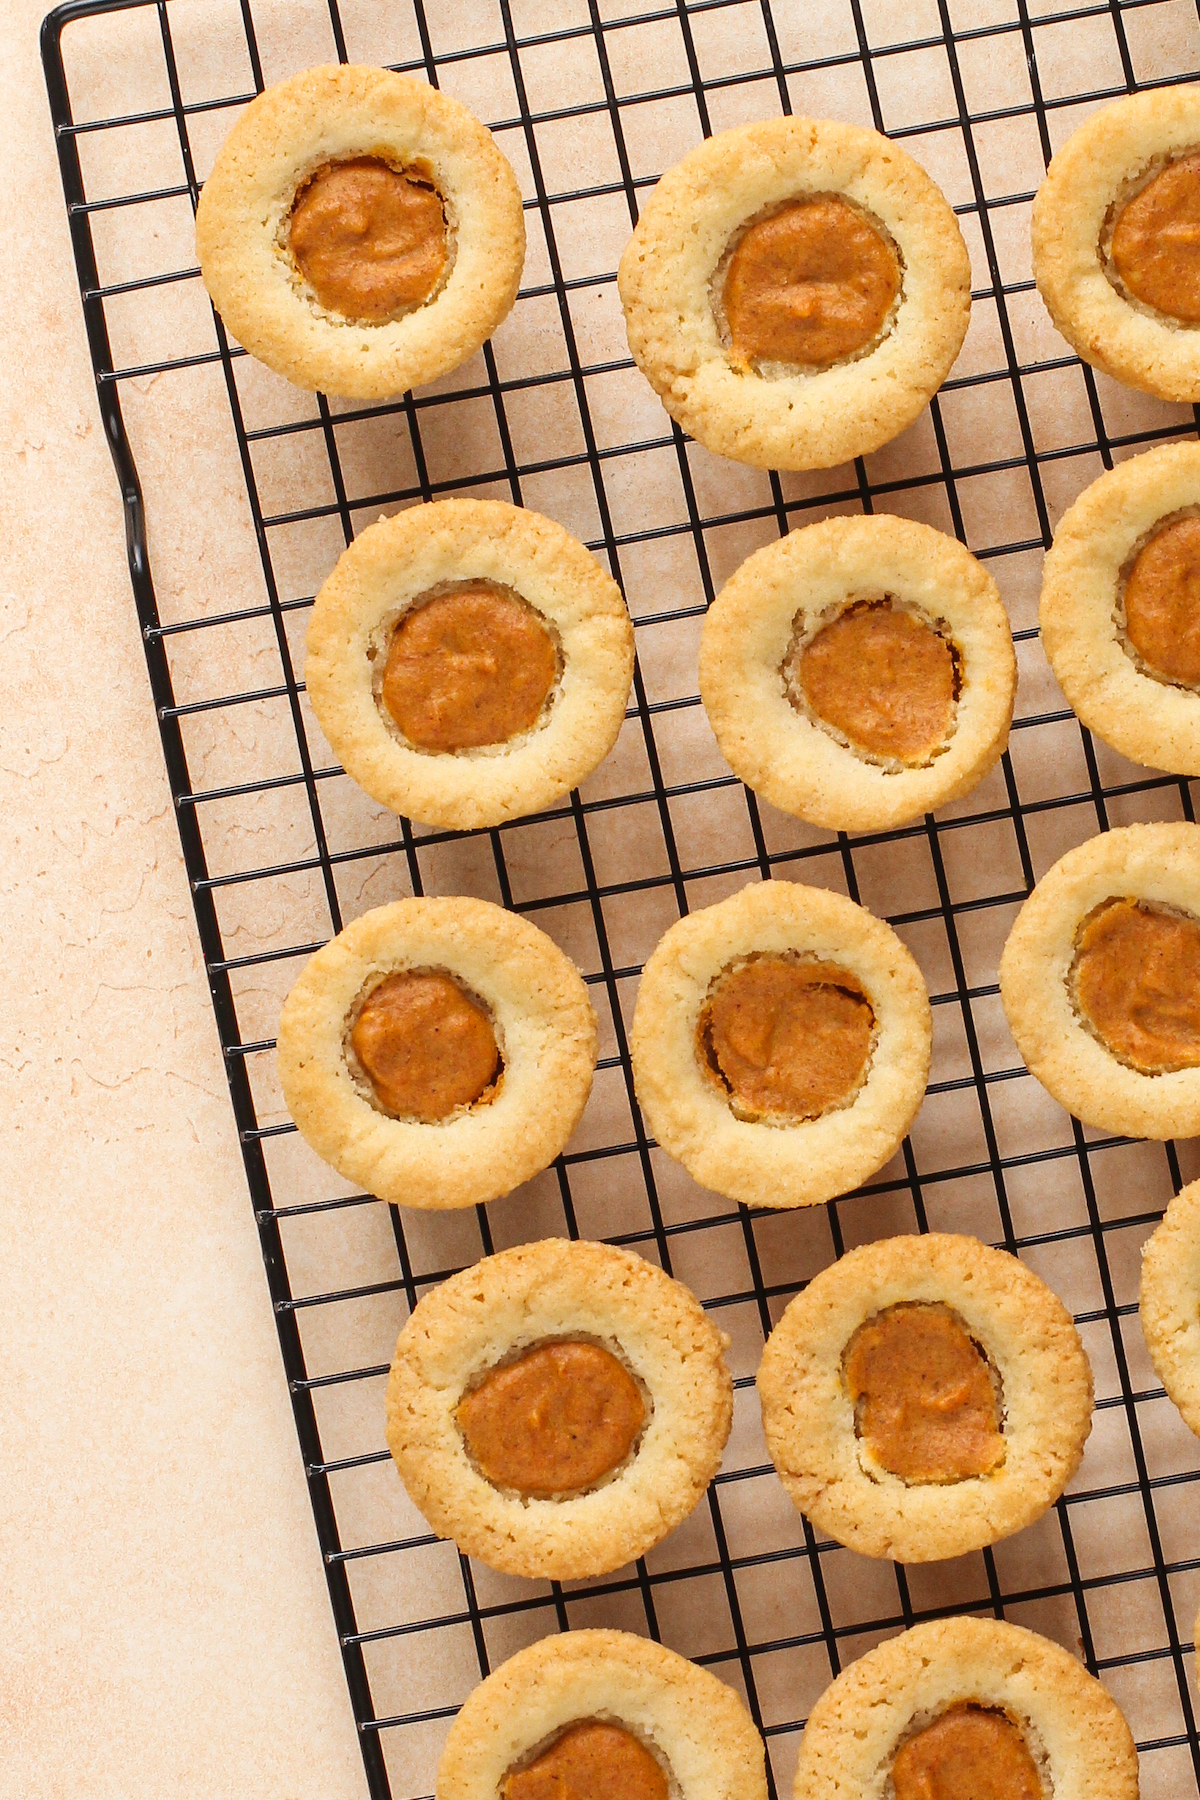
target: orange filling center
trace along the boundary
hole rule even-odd
[[[1069,978],[1075,1004],[1101,1041],[1118,1058],[1145,1074],[1167,1073],[1200,1066],[1200,925],[1192,918],[1157,910],[1143,901],[1116,898],[1100,907],[1083,923],[1076,937],[1076,952]]]
[[[450,751],[498,744],[535,726],[558,673],[556,645],[541,619],[529,606],[478,581],[405,612],[391,638],[383,676],[382,703],[408,741],[431,751]]]
[[[350,320],[378,323],[420,306],[438,285],[447,261],[446,225],[441,198],[430,185],[395,170],[378,157],[366,156],[329,164],[316,172],[298,194],[290,219],[288,242],[294,261],[324,307]]]
[[[852,1337],[843,1356],[843,1374],[855,1411],[856,1432],[878,1464],[907,1483],[946,1484],[989,1473],[1003,1462],[1006,1448],[998,1417],[997,1400],[988,1364],[956,1315],[948,1307],[923,1303],[897,1305],[864,1322]]]
[[[433,1122],[479,1100],[496,1079],[501,1062],[489,1016],[448,977],[441,974],[405,971],[385,978],[369,993],[350,1032],[350,1044],[382,1108],[391,1115]]]
[[[920,619],[886,600],[853,604],[817,632],[805,645],[790,649],[782,670],[786,686],[794,693],[797,687],[813,713],[845,736],[853,746],[873,755],[913,765],[923,764],[944,743],[953,729],[958,682],[955,653],[947,639]]]
[[[580,1342],[563,1342],[536,1347],[513,1362],[493,1370],[459,1402],[455,1418],[477,1465],[489,1482],[529,1497],[561,1496],[588,1489],[625,1461],[645,1424],[646,1410],[638,1385],[618,1359],[601,1346]]]
[[[884,237],[861,213],[837,196],[829,195],[796,201],[748,228],[730,258],[722,295],[734,357],[742,362],[773,361],[813,367],[831,364],[863,349],[879,334],[900,288],[901,272],[896,253]]]
[[[858,979],[839,965],[764,956],[722,974],[701,1013],[699,1033],[700,1060],[727,1093],[735,1107],[751,1115],[779,1115],[799,1120],[812,1118],[849,1097],[861,1082],[871,1044],[875,1016]]]
[[[1189,517],[1164,527],[1149,540],[1137,556],[1127,578],[1124,597],[1127,635],[1135,650],[1152,671],[1174,682],[1200,685],[1200,518]]]
[[[1022,1732],[1004,1714],[972,1704],[953,1707],[905,1743],[894,1759],[892,1777],[896,1800],[1042,1800],[1043,1784]]]
[[[1125,206],[1117,220],[1111,240],[1111,258],[1124,285],[1135,298],[1167,316],[1185,323],[1200,323],[1200,152],[1170,163]]]
[[[508,1776],[502,1784],[503,1800],[667,1800],[668,1782],[659,1763],[631,1732],[612,1724],[592,1719],[571,1726],[528,1767]]]

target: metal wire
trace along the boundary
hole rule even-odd
[[[658,692],[645,671],[652,632],[691,629],[715,594],[728,533],[780,533],[830,511],[937,509],[951,531],[1003,574],[1050,542],[1054,470],[1081,457],[1096,465],[1196,427],[1196,416],[1153,406],[1110,426],[1115,391],[1081,370],[1090,430],[1069,445],[1054,441],[1030,396],[1041,379],[1080,369],[1071,355],[1022,356],[1025,279],[1005,279],[1004,231],[1032,191],[991,193],[987,128],[1026,120],[1046,161],[1070,125],[1059,114],[1138,88],[1132,27],[1180,36],[1182,55],[1161,48],[1145,86],[1197,77],[1200,54],[1190,3],[1126,0],[1047,11],[1013,0],[996,23],[963,24],[950,0],[930,0],[923,34],[878,43],[874,22],[910,11],[846,0],[806,25],[808,60],[784,55],[800,0],[680,0],[609,18],[603,0],[547,0],[520,32],[511,0],[492,0],[479,44],[453,42],[451,9],[423,0],[394,7],[398,67],[452,85],[473,68],[506,69],[516,112],[488,121],[525,176],[529,223],[544,243],[546,273],[517,303],[548,302],[562,352],[533,374],[502,374],[489,344],[469,381],[375,407],[293,406],[247,424],[241,352],[213,319],[211,348],[116,366],[108,309],[134,295],[146,306],[198,279],[193,266],[100,281],[95,222],[125,208],[151,246],[153,208],[198,199],[194,135],[264,87],[260,34],[279,23],[264,0],[211,9],[236,20],[251,82],[243,91],[187,99],[167,0],[71,0],[45,19],[42,50],[100,409],[124,498],[132,582],[201,941],[343,1660],[372,1796],[427,1792],[445,1724],[470,1684],[521,1642],[573,1624],[609,1622],[659,1636],[739,1686],[768,1743],[771,1794],[788,1789],[799,1729],[820,1687],[884,1632],[965,1609],[1018,1619],[1060,1637],[1117,1691],[1138,1736],[1147,1796],[1200,1796],[1200,1751],[1189,1668],[1200,1458],[1171,1435],[1166,1397],[1140,1374],[1128,1257],[1183,1179],[1175,1146],[1132,1148],[1058,1116],[1045,1128],[1032,1079],[996,1053],[994,951],[981,957],[990,915],[1017,906],[1043,867],[1047,831],[1107,829],[1111,818],[1194,816],[1189,784],[1104,760],[1067,710],[1047,706],[1018,716],[1000,782],[938,819],[863,837],[785,830],[727,773],[681,778],[677,727],[699,696]],[[754,86],[757,112],[788,111],[810,77],[858,72],[877,129],[958,146],[970,195],[957,206],[986,275],[975,309],[994,319],[998,355],[949,380],[931,406],[932,466],[866,459],[820,483],[768,477],[752,502],[713,507],[679,427],[610,445],[595,421],[596,382],[633,367],[624,356],[588,358],[574,301],[612,290],[614,271],[567,275],[559,239],[565,206],[623,202],[630,226],[658,172],[638,173],[628,134],[639,107],[691,105],[697,139],[738,90]],[[693,557],[695,597],[635,612],[640,650],[623,763],[638,773],[616,792],[594,784],[545,814],[479,834],[424,831],[402,819],[363,826],[340,770],[315,751],[289,630],[312,604],[277,567],[286,532],[331,522],[346,543],[377,511],[451,492],[500,491],[519,504],[574,471],[595,523],[589,542],[621,582],[624,562],[657,546]],[[737,1420],[727,1461],[696,1518],[630,1571],[585,1584],[505,1582],[436,1542],[399,1496],[381,1441],[388,1334],[431,1286],[498,1243],[558,1231],[633,1245],[691,1283],[735,1337]],[[933,1570],[863,1564],[790,1513],[754,1433],[753,1371],[763,1338],[786,1301],[851,1240],[957,1225],[1064,1272],[1098,1373],[1098,1424],[1079,1478],[1045,1523],[1008,1544]],[[254,984],[284,979],[343,921],[343,880],[367,866],[414,894],[467,870],[505,904],[574,939],[603,1022],[604,1126],[515,1202],[434,1224],[312,1174],[271,1083],[273,1040],[255,1025]],[[900,1166],[813,1216],[756,1214],[682,1184],[645,1132],[632,1087],[624,1015],[639,968],[625,909],[650,906],[675,916],[747,879],[808,876],[870,900],[943,971],[932,1098],[954,1107],[947,1129],[906,1142]],[[126,385],[211,367],[224,381],[264,589],[162,618],[149,565],[141,488],[120,405]],[[75,119],[62,38],[68,25],[132,11],[156,24],[163,103]],[[194,786],[198,724],[282,718],[292,766]],[[173,123],[177,158],[133,192],[88,191],[81,145]],[[607,127],[619,178],[559,191],[545,173],[546,129],[587,119]],[[210,693],[183,652],[260,627],[274,646],[275,676]],[[1012,405],[1013,447],[958,456],[947,410],[956,394],[987,387]],[[897,125],[880,95],[896,58],[933,57],[953,111]],[[296,854],[242,867],[230,820],[255,819],[266,796],[301,801]],[[406,448],[397,485],[361,493],[344,465],[349,431],[383,423]],[[486,405],[494,451],[467,470],[437,476],[425,451],[447,408],[461,408],[463,440]],[[972,484],[1012,476],[1028,482],[1029,530],[980,543]],[[623,33],[668,32],[684,80],[632,89],[617,67]],[[550,50],[593,59],[599,90],[538,110],[529,75]],[[972,110],[966,61],[981,49],[1024,65],[1029,97]],[[1120,68],[1113,85],[1044,95],[1038,57],[1053,32],[1089,65]],[[623,525],[627,470],[674,470],[680,514]],[[263,457],[319,446],[326,490],[299,478],[284,510],[262,502]],[[282,892],[284,922],[259,949],[229,951],[239,925],[223,906]],[[578,448],[548,456],[510,416],[531,392],[571,426]],[[687,802],[726,807],[736,854],[693,857]],[[354,57],[360,9],[328,0],[326,57]],[[734,20],[762,53],[716,69],[707,29]],[[574,880],[542,893],[527,878],[549,831]],[[639,846],[615,866],[609,833],[633,821]],[[1064,778],[1034,783],[1023,734]],[[1042,1212],[1030,1200],[1031,1178],[1051,1196]],[[288,912],[298,882],[317,900]],[[925,898],[896,911],[887,893]],[[313,586],[329,564],[310,556]]]

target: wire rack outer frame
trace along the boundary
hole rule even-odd
[[[147,551],[142,491],[122,415],[60,40],[67,24],[98,15],[154,7],[161,24],[187,186],[194,203],[196,187],[164,0],[69,0],[48,15],[42,29],[42,52],[87,332],[98,389],[98,404],[121,490],[126,524],[128,560],[161,738],[328,1587],[371,1794],[378,1799],[391,1793],[263,1148]],[[1154,1573],[1164,1593],[1168,1573],[1155,1527],[1146,1464],[1139,1445],[1129,1374],[1120,1348],[1118,1310],[1103,1254],[1103,1232],[1086,1161],[1088,1147],[1076,1123],[1075,1140],[1104,1285],[1105,1313],[1113,1333],[1154,1552]],[[996,295],[1014,292],[1004,288],[957,61],[949,56],[985,250]],[[302,775],[316,821],[320,819],[315,780],[298,714],[298,692],[277,595],[271,607],[302,764]],[[740,1624],[732,1567],[716,1505],[713,1524],[737,1639],[738,1653],[755,1717],[761,1725],[747,1640]],[[1200,1791],[1200,1748],[1182,1660],[1182,1648],[1169,1603],[1165,1608],[1170,1636],[1168,1651],[1177,1672],[1188,1743]],[[1036,475],[1038,460],[1020,386],[1020,368],[1004,306],[1000,308],[1000,330],[1020,417],[1027,466]],[[971,998],[961,952],[956,948],[953,908],[932,829],[930,840],[960,1000]],[[545,210],[548,200],[536,163],[532,124],[506,1],[501,1],[521,116],[536,168],[537,202]],[[1048,159],[1050,140],[1045,105],[1042,104],[1030,20],[1023,0],[1019,9],[1041,144]],[[673,879],[682,911],[686,908],[683,873],[671,841],[667,796],[651,740],[647,737],[656,798],[671,855]],[[623,186],[632,216],[636,216],[638,181],[634,181],[620,129],[613,82],[605,64],[607,107],[614,126]],[[871,53],[859,0],[846,0],[854,17],[860,58],[876,123],[883,128]],[[687,22],[686,0],[676,0],[683,28],[692,86],[704,133],[710,126],[702,76]],[[966,541],[954,493],[955,470],[935,407],[934,417],[941,463],[956,531]],[[1087,1627],[1083,1586],[1062,1518],[1086,1661],[1097,1664]],[[1100,0],[1088,13],[1112,13],[1127,89],[1137,86],[1120,21],[1119,0]],[[739,1209],[764,1330],[769,1329],[768,1310],[747,1209]],[[1027,885],[1032,885],[1032,866],[1024,837],[1024,809],[1008,766],[1006,768],[1012,818],[1021,846]],[[1101,828],[1107,828],[1106,793],[1085,732],[1084,739],[1092,798]],[[963,1009],[985,1128],[989,1119],[986,1084],[968,1004]],[[480,1611],[465,1558],[461,1570],[481,1666],[487,1668]],[[990,1163],[1004,1215],[1006,1237],[1013,1238],[1003,1199],[1003,1168],[994,1134],[988,1133]],[[761,0],[781,98],[789,106],[768,0]],[[1100,452],[1112,460],[1090,370],[1085,372]],[[758,858],[745,866],[768,877],[773,859],[768,854],[751,798]],[[906,1147],[906,1169],[920,1228],[926,1229],[916,1165]],[[247,0],[240,0],[257,88],[263,85]],[[822,1617],[832,1665],[838,1667],[837,1634],[822,1598]],[[855,466],[863,510],[870,510],[874,492],[861,461]],[[218,321],[218,351],[232,398],[231,352]],[[1049,543],[1049,521],[1039,482],[1033,482],[1043,543]],[[639,1583],[651,1629],[655,1629],[651,1592],[644,1565],[639,1565]],[[325,845],[318,837],[335,923],[341,923]],[[902,1571],[897,1569],[904,1623],[915,1617]],[[336,0],[328,1],[338,53],[346,59]],[[696,502],[684,475],[692,530],[698,536],[703,529]],[[656,1210],[654,1235],[666,1266],[670,1266],[666,1235]],[[1004,1597],[989,1558],[989,1577],[997,1616],[1003,1612]],[[857,895],[849,843],[840,839],[850,893]],[[596,441],[588,434],[587,459],[602,494]],[[786,531],[789,517],[777,481],[772,480],[780,528]],[[422,41],[428,74],[436,80],[436,64],[422,18]],[[234,407],[246,479],[250,480],[249,445]],[[945,42],[950,51],[954,41],[946,0],[939,0]],[[587,863],[588,897],[595,909],[601,900],[592,866]],[[805,1520],[806,1551],[816,1568],[817,1544]],[[554,287],[562,304],[566,289],[553,256]],[[650,1190],[648,1144],[641,1133],[639,1147]],[[562,1593],[555,1588],[559,1627],[566,1628]],[[1185,816],[1191,817],[1191,802],[1185,783],[1179,786]],[[597,42],[603,42],[597,6],[590,6]],[[1167,1149],[1174,1186],[1180,1185],[1174,1150]],[[405,1265],[405,1285],[411,1305],[417,1288]],[[612,960],[605,954],[606,980],[615,993]],[[614,1008],[621,1049],[628,1070],[619,1011]],[[636,690],[639,712],[647,712],[640,679]],[[579,361],[571,349],[577,391],[581,388]],[[604,520],[606,547],[613,548],[611,526]],[[830,1212],[835,1247],[840,1254],[841,1240]],[[492,387],[497,388],[494,361],[487,362]],[[481,1230],[486,1248],[491,1247],[481,1209]],[[574,1229],[564,1184],[569,1228]],[[677,449],[684,439],[672,428]],[[581,818],[577,795],[571,803]]]
[[[362,1648],[355,1640],[356,1619],[345,1566],[335,1555],[341,1547],[311,1391],[305,1385],[305,1364],[284,1254],[280,1240],[244,1057],[225,1056],[226,1072],[295,1421],[347,1683],[356,1722],[375,1718]],[[97,398],[122,497],[130,574],[170,786],[222,1051],[240,1038],[229,974],[222,969],[223,947],[212,891],[202,885],[209,872],[196,809],[178,803],[192,789],[179,719],[172,714],[175,696],[164,641],[155,631],[161,622],[149,564],[142,492],[115,384],[97,381]],[[156,0],[71,0],[45,16],[41,35],[42,53],[91,356],[96,375],[114,367],[102,300],[95,296],[99,281],[88,215],[78,210],[85,197],[76,137],[58,128],[71,123],[71,108],[61,47],[61,31],[74,20],[150,4]],[[372,1799],[392,1793],[378,1734],[359,1730],[359,1740]]]

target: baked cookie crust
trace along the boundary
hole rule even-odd
[[[571,1631],[541,1640],[507,1660],[471,1692],[451,1726],[437,1772],[436,1800],[497,1800],[505,1774],[576,1720],[602,1718],[628,1727],[669,1767],[677,1800],[766,1800],[763,1742],[738,1695],[721,1680],[655,1641],[612,1629]]]
[[[884,1800],[893,1756],[902,1741],[956,1703],[973,1702],[1005,1712],[1024,1732],[1053,1800],[1138,1800],[1138,1764],[1134,1741],[1122,1713],[1102,1685],[1066,1649],[1032,1631],[1000,1621],[962,1616],[916,1626],[874,1648],[847,1668],[818,1699],[805,1728],[795,1780],[794,1800]]]
[[[1149,1354],[1168,1394],[1190,1429],[1200,1437],[1200,1180],[1185,1186],[1169,1205],[1163,1219],[1144,1246],[1140,1288],[1139,1315]]]
[[[795,470],[835,466],[887,443],[915,419],[948,373],[965,336],[970,310],[970,261],[953,212],[935,183],[903,150],[872,130],[834,121],[779,117],[737,127],[704,141],[664,174],[650,196],[620,263],[618,279],[631,353],[671,415],[706,448],[752,466]],[[900,256],[903,282],[891,327],[871,352],[824,369],[771,379],[737,368],[723,344],[711,301],[711,285],[731,238],[746,222],[789,199],[826,194],[843,196],[884,226]]]
[[[1142,899],[1200,917],[1200,825],[1157,823],[1111,829],[1067,853],[1040,880],[1018,914],[999,962],[1001,1000],[1017,1047],[1028,1068],[1056,1100],[1085,1124],[1115,1133],[1154,1139],[1200,1136],[1200,1068],[1147,1075],[1121,1062],[1084,1027],[1075,1011],[1068,986],[1077,929],[1086,915],[1110,897]]]
[[[580,974],[552,940],[527,921],[486,901],[457,897],[404,899],[368,912],[346,927],[310,959],[283,1006],[278,1035],[278,1064],[285,1101],[304,1139],[339,1173],[380,1198],[415,1208],[442,1210],[499,1198],[549,1165],[567,1143],[588,1099],[596,1057],[596,1018]],[[448,971],[489,1009],[504,1067],[494,1098],[433,1123],[387,1116],[351,1072],[345,1047],[350,1015],[365,991],[387,976],[407,969]]]
[[[555,521],[503,502],[455,499],[412,507],[365,529],[344,552],[316,598],[307,636],[306,685],[318,722],[349,775],[379,803],[423,823],[452,830],[488,827],[550,806],[589,775],[612,749],[623,723],[633,672],[635,634],[619,588],[592,555]],[[546,621],[556,638],[563,667],[539,724],[514,739],[478,750],[430,752],[408,743],[383,707],[376,693],[391,634],[408,607],[443,583],[482,579],[512,589]]]
[[[1130,385],[1171,401],[1200,400],[1200,328],[1172,319],[1122,294],[1106,272],[1107,258],[1101,244],[1113,209],[1124,204],[1146,177],[1183,152],[1200,146],[1200,90],[1176,85],[1122,98],[1092,114],[1058,151],[1035,198],[1032,214],[1033,269],[1037,286],[1057,328],[1085,361]]]
[[[250,104],[225,141],[201,193],[196,221],[198,255],[206,288],[229,332],[262,362],[300,387],[353,398],[378,399],[430,382],[471,357],[510,311],[518,289],[526,249],[521,197],[513,170],[489,133],[462,104],[416,79],[376,67],[332,66],[308,69],[270,88]],[[399,169],[415,165],[428,172],[443,202],[451,237],[454,266],[429,301],[403,316],[377,325],[354,322],[323,308],[295,265],[282,239],[296,194],[313,172],[331,162],[365,154],[380,156]]]
[[[933,1234],[885,1240],[853,1250],[815,1277],[789,1305],[767,1342],[757,1378],[768,1448],[790,1498],[819,1528],[860,1554],[920,1563],[958,1556],[1011,1535],[1039,1517],[1058,1497],[1078,1466],[1091,1424],[1093,1392],[1090,1366],[1068,1311],[1048,1287],[1014,1257],[964,1235]],[[916,1302],[949,1305],[987,1355],[1000,1378],[1006,1455],[994,1472],[948,1484],[910,1485],[873,1462],[868,1470],[855,1429],[855,1410],[841,1370],[846,1347],[861,1324],[887,1308]]]
[[[931,1015],[926,988],[917,964],[891,928],[842,895],[775,879],[748,887],[723,902],[689,915],[668,929],[643,970],[630,1038],[636,1093],[650,1129],[665,1150],[703,1186],[746,1204],[783,1209],[815,1204],[847,1192],[886,1163],[902,1141],[923,1100],[931,1055]],[[839,964],[859,979],[875,1014],[875,1033],[864,1080],[849,1103],[805,1122],[776,1124],[738,1119],[701,1065],[697,1052],[698,1021],[713,980],[732,963],[761,953],[793,954]]]
[[[1016,663],[1007,616],[991,576],[960,543],[924,524],[887,515],[831,518],[799,530],[755,552],[738,568],[708,611],[702,630],[699,663],[701,697],[722,752],[738,777],[772,805],[830,830],[867,831],[898,826],[972,790],[996,762],[1007,744],[1015,691]],[[953,730],[944,750],[923,767],[885,767],[858,753],[790,701],[781,667],[793,638],[812,634],[846,605],[887,595],[943,628],[957,650],[960,687]]]
[[[1062,518],[1045,561],[1040,605],[1041,641],[1064,694],[1081,722],[1131,761],[1181,774],[1200,775],[1200,691],[1148,674],[1124,647],[1121,629],[1125,573],[1141,545],[1161,522],[1200,505],[1200,444],[1189,442],[1159,447],[1117,465],[1086,488]]]
[[[632,1252],[595,1243],[554,1239],[502,1252],[449,1279],[421,1301],[400,1332],[387,1389],[387,1440],[408,1494],[439,1536],[452,1538],[459,1549],[506,1573],[563,1580],[603,1574],[645,1554],[693,1510],[716,1472],[732,1420],[732,1382],[723,1354],[729,1343],[687,1288]],[[505,1359],[544,1341],[566,1338],[600,1342],[629,1367],[648,1398],[648,1418],[633,1456],[603,1485],[572,1499],[523,1498],[497,1489],[475,1468],[455,1419],[455,1411],[470,1383]]]

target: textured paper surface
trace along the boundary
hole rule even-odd
[[[129,586],[118,492],[97,412],[36,38],[43,7],[21,0],[5,10],[0,171],[8,229],[0,269],[6,358],[1,438],[4,568],[0,583],[0,805],[4,822],[3,1207],[4,1591],[0,1640],[0,1794],[42,1800],[161,1800],[187,1793],[211,1800],[362,1800],[365,1787],[193,919]],[[185,523],[192,556],[204,546]]]
[[[836,1248],[825,1209],[743,1222],[655,1150],[641,1156],[622,1070],[603,1064],[566,1168],[579,1233],[630,1239],[694,1288],[735,1341],[736,1419],[717,1495],[635,1570],[566,1591],[500,1577],[431,1542],[382,1452],[382,1374],[407,1304],[393,1218],[377,1203],[289,1218],[281,1230],[294,1294],[308,1300],[299,1322],[309,1376],[341,1376],[315,1399],[343,1546],[363,1550],[349,1574],[378,1715],[412,1715],[456,1705],[480,1676],[472,1598],[490,1665],[563,1622],[648,1630],[647,1593],[662,1639],[746,1691],[741,1637],[781,1793],[790,1791],[800,1721],[831,1676],[821,1612],[835,1619],[843,1664],[916,1611],[991,1606],[1080,1650],[1071,1558],[1085,1582],[1091,1646],[1141,1742],[1147,1800],[1187,1800],[1195,1784],[1128,1414],[1134,1411],[1181,1640],[1196,1612],[1196,1445],[1164,1397],[1123,1405],[1094,1226],[1099,1225],[1134,1394],[1158,1392],[1134,1316],[1139,1246],[1172,1187],[1161,1147],[1097,1150],[1091,1214],[1066,1117],[1029,1078],[995,1080],[982,1115],[937,882],[949,889],[979,1057],[989,1073],[1020,1068],[994,989],[997,958],[1025,880],[1002,771],[938,818],[961,826],[853,849],[762,806],[761,839],[694,700],[696,643],[705,596],[777,530],[862,504],[853,469],[770,479],[673,442],[664,413],[628,359],[612,275],[630,227],[619,152],[583,0],[523,0],[511,9],[518,35],[579,26],[583,35],[520,52],[545,190],[614,189],[549,207],[580,376],[574,380],[556,296],[529,294],[494,338],[499,411],[483,355],[421,396],[416,439],[404,408],[361,420],[332,403],[343,512],[315,403],[245,358],[234,364],[238,402],[253,440],[252,469],[281,601],[311,597],[351,531],[432,489],[511,499],[510,445],[521,499],[614,556],[635,621],[651,729],[631,719],[613,756],[584,787],[587,852],[604,900],[590,907],[580,837],[566,814],[500,834],[402,844],[396,823],[335,772],[317,784],[343,917],[413,890],[511,898],[595,979],[603,1060],[615,1057],[613,995],[628,1022],[640,963],[677,915],[771,872],[847,891],[898,923],[936,998],[934,1084],[910,1139],[917,1199],[902,1159],[833,1215],[845,1246],[927,1224],[1003,1241],[1005,1206],[1022,1254],[1078,1315],[1103,1403],[1073,1493],[1094,1494],[982,1557],[907,1572],[811,1545],[767,1463],[752,1385],[763,1337],[750,1245],[775,1315]],[[18,844],[12,1077],[21,1126],[11,1226],[19,1475],[10,1493],[22,1593],[3,1653],[13,1658],[13,1791],[77,1792],[86,1740],[89,1794],[162,1793],[360,1794],[363,1782],[195,937],[124,565],[119,505],[95,409],[29,10],[20,8],[6,94],[14,204],[33,223],[7,274],[21,305],[3,448],[24,523],[11,535],[4,673],[23,726],[4,754],[6,819]],[[145,491],[158,606],[169,625],[265,604],[267,593],[220,364],[155,368],[216,347],[206,296],[195,279],[109,300],[108,317],[123,404]],[[276,695],[197,711],[184,722],[192,785],[210,792],[278,776],[288,784],[202,805],[210,875],[233,878],[216,895],[227,956],[254,956],[322,940],[332,927],[286,700]],[[954,379],[1004,369],[1006,327],[1021,365],[1063,360],[1022,382],[1034,444],[1042,493],[1051,523],[1102,467],[1089,389],[1028,283],[1028,201],[1043,169],[1036,118],[1029,112],[972,129],[1006,301],[979,298]],[[877,505],[962,533],[994,572],[1017,632],[1035,625],[1041,524],[1008,378],[945,391],[939,414],[958,479],[945,483],[931,415],[866,463]],[[1025,839],[1034,874],[1098,828],[1078,726],[1054,718],[1013,732],[1012,777],[1026,807]],[[536,191],[502,19],[493,0],[427,4],[435,54],[496,46],[440,65],[440,82],[499,131],[528,198]],[[161,36],[152,10],[74,26],[66,58],[78,119],[169,106]],[[786,79],[793,110],[872,122],[850,0],[775,0],[782,61],[833,60]],[[690,29],[713,130],[780,110],[759,5],[695,12]],[[278,688],[282,664],[269,617],[175,634],[168,651],[180,705]],[[193,265],[187,195],[95,215],[100,280],[112,284]],[[252,87],[238,10],[229,0],[173,0],[168,15],[185,103]],[[176,122],[170,118],[81,140],[89,196],[168,188],[182,181]],[[1034,32],[1045,98],[1124,84],[1110,14],[1051,23]],[[956,118],[950,64],[936,46],[872,60],[888,130]],[[604,34],[616,94],[689,88],[686,43],[673,13]],[[691,90],[620,108],[621,146],[640,194],[702,131]],[[254,9],[266,81],[336,55],[324,5],[263,0]],[[1165,0],[1122,15],[1137,79],[1200,67],[1194,8]],[[961,84],[973,113],[1031,104],[1020,33],[961,40]],[[404,1249],[418,1291],[485,1248],[476,1217],[403,1215]],[[422,55],[410,6],[342,4],[350,58],[403,63]],[[551,1172],[488,1211],[494,1248],[566,1229],[560,1178]],[[1190,416],[1098,377],[1099,416],[1120,457]],[[1180,792],[1096,746],[1114,822],[1180,816]],[[441,1716],[383,1734],[395,1795],[428,1795],[448,1722]],[[293,1134],[266,1144],[277,1205],[350,1195]],[[242,1040],[270,1040],[295,957],[242,969],[234,979]],[[902,140],[961,206],[975,199],[964,137],[956,124]],[[941,34],[937,6],[873,0],[860,13],[872,45]],[[1035,638],[1022,640],[1018,722],[1064,707]],[[284,1123],[272,1054],[249,1059],[260,1124]],[[188,115],[201,178],[237,109]],[[525,288],[551,284],[551,245],[533,210]],[[952,5],[959,31],[1017,17],[1009,0]],[[977,293],[991,287],[984,233],[964,213]],[[587,464],[580,396],[604,462],[600,494]],[[1095,102],[1049,111],[1057,145]],[[989,1129],[1006,1166],[1002,1196],[988,1169]],[[715,784],[655,802],[651,755],[667,788]],[[308,612],[286,613],[297,668]],[[334,761],[306,713],[314,766]],[[736,1568],[731,1587],[719,1569],[719,1531]]]

